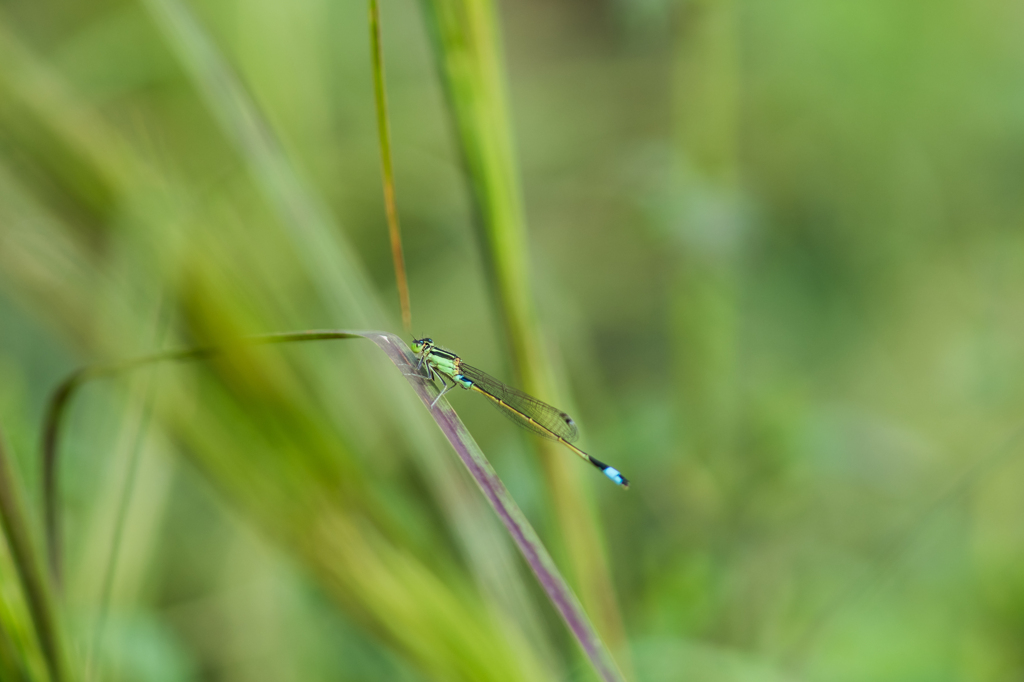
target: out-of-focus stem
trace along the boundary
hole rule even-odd
[[[531,292],[526,230],[505,92],[505,79],[496,13],[490,0],[426,0],[425,8],[433,30],[439,68],[447,93],[477,212],[477,223],[490,276],[491,289],[495,292],[514,369],[523,390],[557,404],[562,404],[536,316]],[[577,464],[547,442],[538,444],[555,515],[582,599],[626,669],[625,635],[606,559],[600,541],[601,532],[591,504],[583,489]]]
[[[51,597],[43,569],[33,546],[7,452],[2,434],[0,434],[0,519],[26,598],[38,640],[44,656],[50,677],[53,682],[61,682],[66,679],[62,649]]]
[[[739,63],[735,0],[694,0],[685,4],[677,29],[674,89],[677,174],[675,192],[684,208],[677,222],[685,227],[680,234],[673,302],[673,319],[680,406],[688,430],[678,436],[692,454],[714,463],[727,482],[731,471],[743,467],[734,458],[739,407],[737,353],[742,223],[739,182]]]

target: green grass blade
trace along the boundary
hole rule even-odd
[[[227,352],[241,345],[256,345],[349,338],[354,338],[359,335],[343,332],[305,331],[263,335],[255,338],[239,340],[236,345],[204,346],[164,351],[128,360],[84,367],[68,375],[53,393],[48,403],[41,438],[43,445],[42,462],[43,497],[46,533],[51,569],[58,586],[62,581],[62,571],[61,530],[58,482],[61,428],[72,399],[80,387],[92,380],[116,375],[157,363],[203,359]]]
[[[379,7],[377,0],[369,0],[368,5],[372,68],[379,143],[380,147],[383,189],[391,250],[400,302],[403,328],[406,334],[412,334],[411,307],[395,195],[389,121],[387,101]]]
[[[2,434],[0,434],[0,522],[24,591],[38,641],[45,659],[51,682],[60,682],[67,679],[59,626],[55,614],[49,586],[33,543],[8,456]]]
[[[486,262],[502,316],[513,365],[524,391],[554,404],[565,405],[542,340],[542,334],[533,303],[528,258],[528,242],[509,118],[497,17],[492,3],[485,0],[427,0],[424,4],[433,31],[436,56],[447,93],[476,207]],[[580,478],[588,474],[553,443],[542,441],[538,443],[559,528],[584,602],[595,616],[601,631],[625,660],[625,634],[601,540],[602,532]]]

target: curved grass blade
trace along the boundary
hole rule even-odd
[[[51,400],[44,429],[44,500],[48,546],[51,552],[51,567],[58,578],[60,570],[59,519],[56,491],[60,423],[76,389],[89,380],[132,370],[155,362],[200,359],[223,353],[239,346],[333,339],[367,338],[383,350],[410,383],[423,404],[429,408],[438,392],[436,386],[425,377],[417,367],[417,358],[401,338],[388,332],[366,331],[312,330],[249,337],[229,344],[173,350],[120,362],[83,368],[72,374],[61,384]],[[624,679],[576,597],[556,567],[552,558],[476,443],[447,401],[442,400],[429,412],[498,516],[545,592],[603,681],[616,682]]]
[[[0,434],[0,523],[24,591],[38,641],[44,657],[51,682],[60,682],[67,679],[60,639],[59,627],[56,621],[51,596],[44,571],[39,562],[17,490],[2,434]]]
[[[58,387],[49,400],[43,426],[42,443],[42,474],[46,543],[51,573],[58,589],[62,581],[62,552],[60,542],[60,523],[57,484],[60,427],[71,399],[80,386],[93,379],[115,375],[155,363],[169,361],[181,361],[201,359],[224,353],[240,345],[255,345],[348,338],[354,338],[361,335],[344,332],[320,331],[307,331],[261,335],[238,340],[230,344],[171,350],[118,362],[83,367],[67,376]]]

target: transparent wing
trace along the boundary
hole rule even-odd
[[[510,387],[482,371],[463,362],[460,366],[461,372],[481,390],[496,400],[491,402],[508,417],[520,425],[543,436],[561,438],[568,442],[575,442],[579,435],[575,422],[565,413],[520,391]]]

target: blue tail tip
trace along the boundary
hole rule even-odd
[[[629,488],[629,481],[616,469],[610,466],[608,466],[602,470],[605,476],[617,484],[625,488]]]

